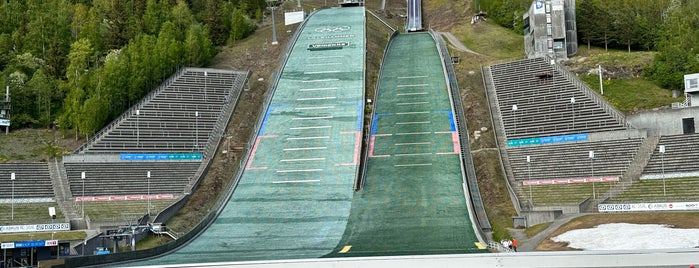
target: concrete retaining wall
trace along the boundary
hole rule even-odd
[[[648,129],[648,135],[672,135],[683,134],[682,118],[695,118],[695,122],[699,120],[699,107],[687,107],[689,108],[677,109],[669,109],[645,112],[627,116],[627,121],[636,128],[641,129]]]
[[[588,138],[590,142],[602,141],[615,140],[629,139],[638,138],[644,138],[648,137],[648,131],[644,129],[627,129],[629,130],[614,131],[598,132],[588,133]]]

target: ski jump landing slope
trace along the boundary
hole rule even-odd
[[[426,33],[398,34],[391,42],[385,58],[380,76],[370,137],[365,185],[362,191],[356,192],[349,224],[342,242],[331,256],[378,256],[469,253],[486,252],[478,247],[478,239],[474,231],[463,186],[464,178],[460,160],[460,145],[441,58],[431,36]]]
[[[315,258],[327,255],[338,245],[347,225],[352,201],[354,180],[357,176],[360,150],[363,106],[365,38],[364,7],[348,7],[321,10],[310,16],[289,56],[259,131],[241,180],[222,212],[210,227],[185,247],[165,256],[135,265],[200,263],[231,261]]]

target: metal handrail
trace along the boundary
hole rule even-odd
[[[629,126],[623,113],[611,105],[606,101],[595,91],[591,89],[588,85],[583,82],[575,75],[574,75],[564,68],[558,64],[554,64],[553,68],[560,73],[569,82],[576,86],[577,89],[579,90],[594,102],[606,112],[623,125],[628,128]],[[549,57],[544,58],[548,61],[552,59]]]

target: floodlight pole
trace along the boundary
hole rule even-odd
[[[589,157],[591,165],[591,175],[592,185],[593,199],[596,199],[595,183],[594,176],[594,151],[589,151]]]
[[[140,110],[137,109],[136,112],[136,120],[137,136],[136,145],[137,149],[139,147],[140,133],[139,124]]]
[[[662,173],[663,191],[663,196],[666,197],[666,188],[664,170],[664,159],[665,147],[664,145],[660,145],[659,147],[659,151],[661,156],[661,169]]]
[[[207,71],[204,71],[204,102],[206,102],[207,98],[207,79],[208,75]]]
[[[83,220],[85,217],[84,205],[85,195],[85,181],[86,175],[84,171],[82,173],[81,171],[82,189],[81,207],[82,215]]]
[[[12,191],[12,197],[11,214],[11,220],[14,221],[14,205],[15,201],[14,196],[14,189],[15,173],[13,172],[11,173]]]
[[[516,132],[516,111],[518,110],[518,106],[515,104],[516,105],[512,105],[513,116],[514,122],[513,127],[513,131],[512,135],[514,136]]]
[[[147,211],[149,216],[151,215],[150,210],[151,206],[150,189],[150,182],[151,172],[149,171],[147,171],[147,204],[148,208]]]
[[[198,118],[199,114],[198,111],[195,111],[195,150],[198,150],[199,143],[198,142]]]
[[[604,91],[602,79],[602,70],[601,65],[598,65],[599,79],[600,89],[601,95],[604,95]]]
[[[267,4],[267,8],[271,11],[272,19],[272,45],[276,45],[278,44],[276,30],[275,20],[274,11],[277,7],[276,5],[277,1],[275,0],[267,0],[265,1]]]
[[[533,198],[531,182],[531,175],[530,166],[531,158],[528,154],[526,157],[527,163],[528,176],[529,190],[530,200],[530,204],[533,204]]]
[[[575,130],[575,114],[574,107],[575,101],[575,97],[571,97],[570,101],[571,105],[572,115],[572,129]]]

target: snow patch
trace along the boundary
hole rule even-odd
[[[648,224],[611,223],[609,224],[602,224],[593,228],[572,230],[552,238],[553,242],[567,242],[569,247],[584,250],[613,250],[646,249],[664,249],[687,248],[694,248],[699,247],[699,229],[684,229],[672,228],[668,225]]]

